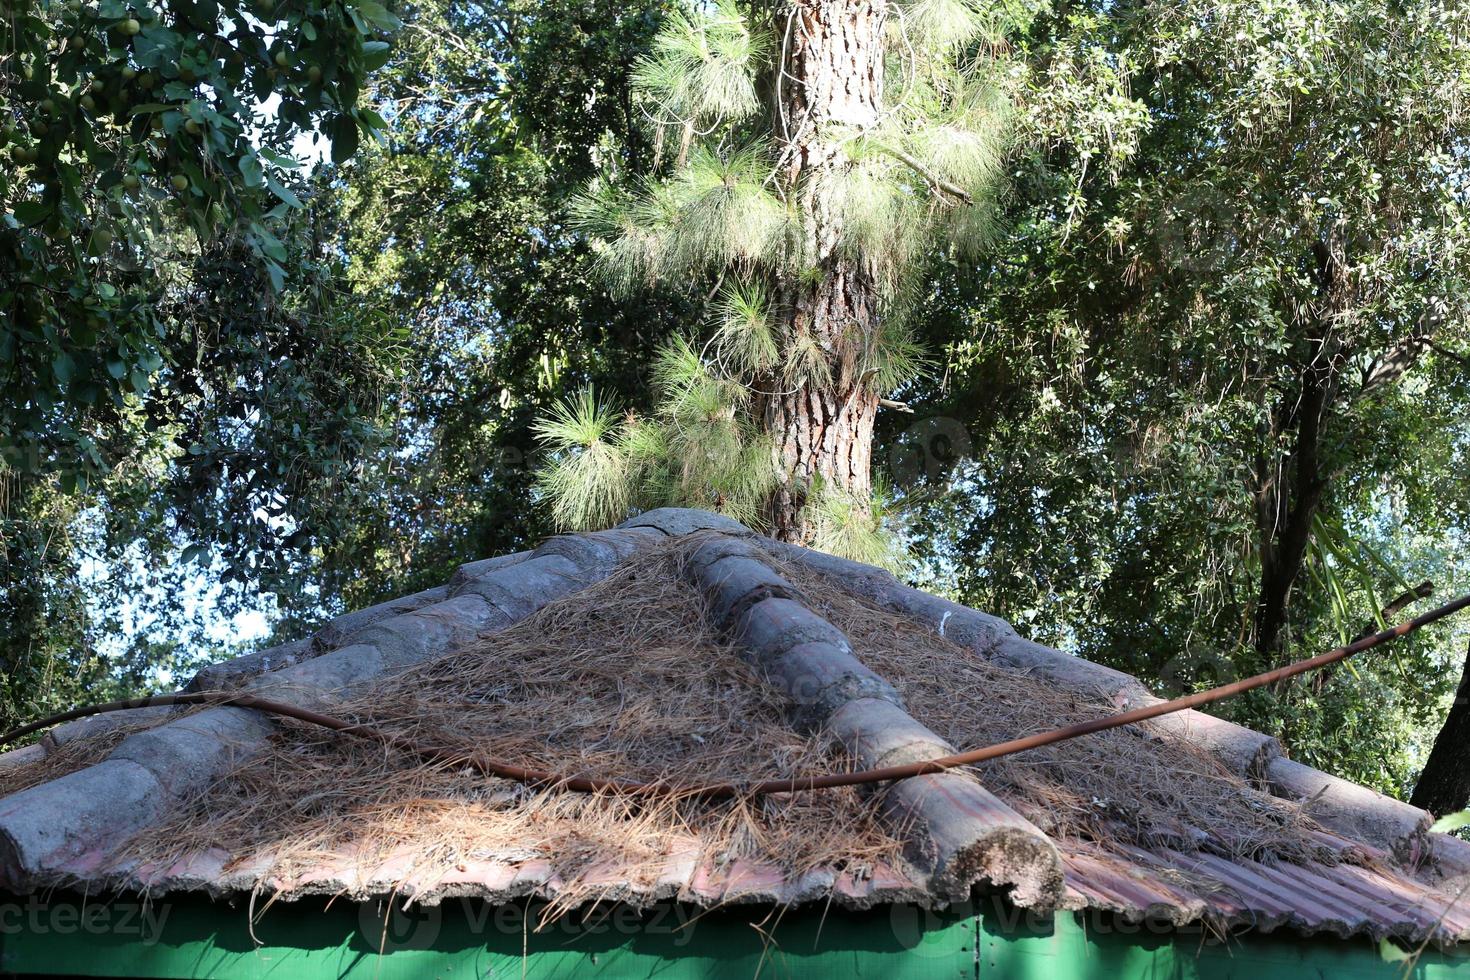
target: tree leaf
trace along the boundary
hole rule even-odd
[[[240,159],[240,171],[246,187],[253,188],[258,188],[264,185],[264,175],[257,156],[249,155]]]
[[[391,55],[391,46],[387,41],[372,40],[363,42],[364,66],[369,71],[382,67],[389,59]]]
[[[24,225],[32,225],[37,224],[46,219],[53,211],[52,205],[42,201],[22,201],[14,206],[14,214],[17,221]]]
[[[278,198],[293,208],[300,209],[302,205],[300,199],[289,189],[267,171],[264,175],[267,186]]]
[[[359,131],[357,123],[350,115],[343,113],[335,116],[331,123],[329,133],[332,145],[331,157],[334,163],[342,163],[349,159],[357,150],[359,143]]]
[[[1448,833],[1470,825],[1470,810],[1463,810],[1458,812],[1445,815],[1436,820],[1430,827],[1430,832]]]
[[[384,6],[374,0],[359,0],[350,9],[355,10],[372,26],[384,32],[391,32],[396,31],[402,27],[402,21]]]

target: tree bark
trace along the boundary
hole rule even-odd
[[[1321,471],[1320,452],[1321,428],[1328,401],[1331,380],[1310,364],[1302,373],[1303,382],[1291,414],[1296,414],[1297,431],[1292,450],[1282,462],[1279,473],[1261,472],[1257,499],[1258,519],[1261,535],[1261,583],[1255,618],[1255,645],[1264,662],[1274,663],[1282,647],[1291,593],[1302,569],[1311,539],[1312,525],[1328,484]]]
[[[1378,620],[1371,621],[1353,638],[1353,642],[1363,640],[1379,631],[1379,621],[1392,625],[1404,610],[1417,601],[1431,596],[1434,592],[1434,584],[1430,581],[1425,581],[1411,589],[1401,592],[1381,609]],[[1310,674],[1310,686],[1314,695],[1320,695],[1342,665],[1342,661],[1328,665]]]
[[[1440,816],[1464,809],[1470,802],[1470,656],[1468,654],[1460,682],[1447,718],[1434,743],[1424,769],[1415,785],[1411,800],[1412,805]]]
[[[797,270],[784,274],[775,291],[781,314],[781,348],[788,358],[795,351],[816,350],[819,362],[800,372],[761,379],[757,408],[764,430],[773,442],[779,485],[768,503],[767,516],[775,537],[800,542],[810,534],[801,510],[815,481],[863,498],[871,491],[871,445],[879,393],[865,374],[865,354],[873,347],[880,323],[878,280],[873,263],[844,249],[841,215],[822,179],[849,165],[841,139],[878,121],[882,98],[883,36],[888,0],[793,0],[775,25],[782,36],[782,71],[774,93],[779,178],[797,213]]]
[[[1337,395],[1340,368],[1345,356],[1338,338],[1338,320],[1347,313],[1351,299],[1342,253],[1342,243],[1334,238],[1314,244],[1312,251],[1316,266],[1317,298],[1308,321],[1312,326],[1298,390],[1289,393],[1277,411],[1272,435],[1296,430],[1292,449],[1279,462],[1265,455],[1257,463],[1256,511],[1260,537],[1261,583],[1254,617],[1254,646],[1264,664],[1276,665],[1283,649],[1292,590],[1302,570],[1311,541],[1312,525],[1331,481],[1322,459],[1323,433]]]

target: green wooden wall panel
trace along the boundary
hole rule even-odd
[[[28,928],[9,928],[0,912],[0,968],[7,972],[132,977],[208,977],[226,980],[333,977],[391,980],[414,978],[526,977],[547,980],[576,977],[685,977],[894,978],[974,978],[976,922],[966,914],[920,918],[905,909],[856,914],[789,911],[779,917],[762,909],[729,909],[711,912],[665,907],[643,917],[624,909],[590,917],[568,916],[539,931],[525,929],[524,908],[451,899],[438,909],[392,915],[386,926],[375,908],[310,900],[273,905],[250,929],[248,908],[195,900],[156,902],[151,928],[140,915],[125,916],[126,900],[112,904],[113,913],[95,918],[107,928],[79,929],[68,915],[59,928],[42,913]]]
[[[145,912],[132,898],[100,901],[59,894],[47,900],[0,898],[0,971],[13,974],[273,980],[522,977],[549,980],[577,977],[682,978],[847,978],[967,980],[1309,980],[1470,980],[1470,957],[1430,953],[1409,967],[1384,962],[1368,941],[1248,933],[1223,944],[1198,931],[1173,931],[1123,923],[1104,916],[1031,917],[994,901],[940,915],[902,906],[854,914],[815,907],[778,914],[755,907],[707,912],[668,906],[643,917],[625,908],[566,917],[539,931],[525,929],[525,908],[451,899],[438,909],[393,914],[385,925],[377,907],[313,899],[275,904],[257,916],[252,935],[248,905],[209,902],[203,899],[159,900]]]
[[[1470,953],[1449,955],[1429,950],[1408,963],[1386,963],[1373,942],[1360,938],[1346,940],[1330,936],[1304,937],[1288,931],[1243,933],[1225,941],[1197,926],[1181,931],[1119,921],[1109,916],[1058,915],[1054,920],[1027,919],[1013,912],[981,916],[979,977],[1012,980],[1111,980],[1122,977],[1155,980],[1438,980],[1462,980],[1470,976]]]

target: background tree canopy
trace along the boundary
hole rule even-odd
[[[582,458],[601,435],[628,450],[625,416],[680,421],[665,395],[702,371],[717,385],[775,371],[799,355],[800,333],[763,303],[817,281],[775,252],[608,282],[607,245],[657,223],[609,221],[692,182],[744,188],[740,159],[782,153],[765,75],[746,73],[755,110],[703,118],[717,78],[689,87],[689,52],[741,40],[708,35],[708,18],[738,15],[768,58],[788,5],[591,0],[317,4],[295,0],[141,8],[6,3],[0,105],[12,167],[0,175],[0,372],[0,651],[5,722],[118,690],[168,686],[193,664],[235,652],[219,617],[252,608],[284,640],[331,613],[442,581],[456,563],[516,548],[553,530],[556,500],[539,494],[537,470]],[[1024,631],[1180,692],[1310,654],[1377,624],[1385,609],[1465,590],[1470,343],[1465,270],[1470,13],[1451,2],[1252,0],[1022,5],[963,0],[890,0],[894,37],[929,46],[922,61],[884,48],[889,70],[1003,94],[1006,134],[973,120],[994,163],[966,188],[933,143],[876,133],[843,173],[872,176],[851,219],[878,236],[836,253],[862,265],[893,226],[857,220],[887,202],[945,200],[943,181],[986,201],[984,250],[959,249],[952,233],[905,238],[902,299],[906,367],[863,395],[907,404],[874,412],[873,469],[905,575],[1011,619]],[[1446,626],[1348,669],[1221,708],[1280,735],[1296,757],[1404,796],[1411,790],[1459,676],[1467,635]],[[935,89],[910,131],[969,104]],[[736,451],[763,416],[735,400]],[[613,209],[588,209],[587,189],[618,188]],[[548,456],[537,429],[559,437],[564,456]]]

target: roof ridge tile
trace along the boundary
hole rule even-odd
[[[826,726],[836,734],[866,769],[880,766],[895,753],[912,752],[920,744],[929,747],[928,759],[953,753],[945,741],[910,716],[893,686],[855,658],[850,640],[837,627],[794,597],[801,594],[744,541],[705,533],[691,553],[687,572],[716,608],[727,611],[723,626],[743,644],[772,680],[793,696],[792,714],[799,723]],[[966,773],[946,772],[898,781],[880,791],[879,804],[887,822],[904,830],[907,858],[925,875],[932,896],[942,901],[963,901],[980,882],[1008,888],[1019,905],[1056,908],[1064,894],[1061,858],[1051,839]],[[778,587],[784,596],[765,596],[750,604],[741,601],[748,594],[760,594]]]

